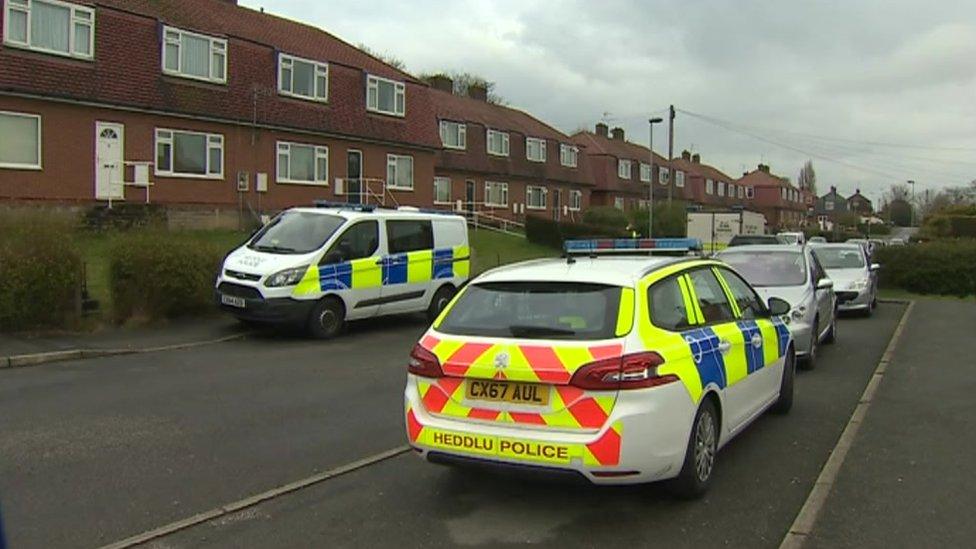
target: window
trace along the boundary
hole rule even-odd
[[[722,181],[718,182],[717,192],[717,196],[724,196],[726,191],[726,182]]]
[[[422,250],[430,250],[434,248],[432,223],[428,220],[387,220],[386,225],[389,253],[396,254]]]
[[[673,276],[651,286],[648,291],[649,308],[652,324],[657,327],[672,331],[680,331],[690,327],[689,316],[678,280],[679,277]]]
[[[0,111],[0,168],[31,169],[41,169],[41,116],[34,115]]]
[[[614,206],[615,208],[620,210],[624,210],[624,199],[621,197],[615,197],[614,200]]]
[[[781,192],[780,192],[782,201],[787,199],[787,189],[785,188],[781,188]]]
[[[739,199],[745,198],[744,197],[745,191],[743,186],[738,186],[737,189],[737,195]]]
[[[546,199],[547,195],[547,189],[539,186],[528,186],[526,190],[526,208],[537,210],[545,209],[547,205]]]
[[[650,164],[645,163],[641,162],[639,168],[639,177],[641,182],[650,182],[652,179],[652,168]]]
[[[690,272],[689,277],[692,283],[705,324],[729,322],[735,319],[731,306],[723,289],[711,269],[698,269]]]
[[[367,110],[384,114],[392,115],[401,117],[405,115],[405,84],[391,80],[371,75],[367,76]]]
[[[734,198],[736,193],[735,191],[736,185],[730,183],[728,187],[728,197],[730,197]]]
[[[303,254],[312,252],[321,248],[346,221],[343,217],[314,212],[286,210],[257,232],[247,245],[250,249],[263,252],[283,254]]]
[[[328,147],[284,142],[277,142],[277,175],[276,182],[281,183],[294,183],[328,185]]]
[[[578,211],[581,209],[582,199],[582,191],[576,190],[571,190],[569,194],[569,210],[574,211]]]
[[[675,173],[675,183],[676,187],[684,187],[685,183],[685,172],[676,170]]]
[[[575,146],[564,144],[560,144],[560,161],[562,166],[571,167],[577,167],[578,163],[578,155],[579,149]]]
[[[388,160],[387,169],[387,180],[386,187],[391,189],[402,190],[413,190],[413,156],[395,155],[391,154],[387,156]]]
[[[164,27],[163,54],[163,72],[182,77],[221,83],[226,83],[226,66],[227,42],[228,41],[170,27]]]
[[[659,167],[659,183],[663,185],[664,184],[668,184],[670,180],[670,173],[669,168],[665,167]]]
[[[774,287],[797,286],[803,285],[807,279],[807,266],[802,252],[791,249],[783,251],[748,251],[738,247],[722,253],[719,257],[737,271],[754,287]]]
[[[531,161],[538,162],[546,162],[546,143],[545,139],[526,137],[526,158]]]
[[[279,54],[279,92],[284,95],[324,102],[328,100],[328,64],[307,60],[284,54]]]
[[[740,277],[728,269],[718,268],[739,308],[742,319],[754,319],[767,316],[766,312],[766,308],[761,300],[754,290]]]
[[[440,137],[445,148],[462,150],[466,149],[466,125],[462,123],[441,120],[440,123]]]
[[[509,134],[504,132],[489,129],[486,131],[487,151],[490,154],[500,156],[509,156],[510,148]]]
[[[828,211],[833,211],[835,207],[835,203],[831,200],[827,200],[829,201],[825,201],[825,210]]]
[[[618,177],[624,179],[631,179],[632,173],[632,161],[624,159],[618,159]]]
[[[451,179],[443,177],[434,177],[434,204],[449,204],[451,201],[451,188],[452,184]]]
[[[375,253],[378,247],[379,230],[377,221],[363,221],[355,224],[348,228],[333,245],[329,251],[324,255],[320,264],[329,264],[340,263],[370,257]]]
[[[747,186],[746,188],[745,186],[745,194],[746,198],[750,199],[754,198],[754,188],[752,187]]]
[[[714,180],[710,179],[706,179],[705,186],[705,190],[706,194],[710,194],[708,195],[714,194]]]
[[[186,131],[163,129],[156,129],[156,175],[210,178],[218,179],[223,177],[223,136],[219,134],[210,134]]]
[[[508,207],[508,183],[490,182],[485,182],[485,202],[486,206],[497,207]]]
[[[95,13],[93,9],[55,0],[6,0],[4,42],[12,46],[23,47],[43,52],[86,59],[93,59]]]

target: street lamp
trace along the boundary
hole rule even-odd
[[[908,180],[907,183],[911,186],[912,190],[911,208],[910,213],[911,211],[911,224],[910,222],[911,227],[915,227],[915,210],[916,206],[915,202],[916,198],[915,193],[915,180]]]
[[[648,213],[649,217],[648,234],[647,233],[648,238],[653,238],[653,211],[654,203],[653,198],[654,178],[654,174],[653,170],[654,166],[653,137],[653,133],[654,125],[664,121],[661,117],[649,118],[649,138],[650,160],[649,174],[650,180],[648,190],[649,188],[649,209]]]

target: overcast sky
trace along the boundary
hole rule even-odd
[[[243,0],[239,3],[319,26],[354,44],[360,43],[403,60],[412,74],[444,70],[468,70],[496,83],[496,90],[511,106],[524,109],[569,134],[603,120],[625,128],[629,139],[647,145],[647,115],[661,115],[668,105],[716,120],[716,124],[679,111],[675,131],[675,155],[685,148],[701,153],[702,159],[735,177],[763,162],[794,181],[805,159],[813,159],[821,193],[834,184],[845,194],[859,187],[874,200],[892,183],[914,178],[921,189],[964,184],[976,178],[976,0],[845,0],[841,1],[717,0],[492,1],[378,0]],[[663,125],[655,132],[655,150],[666,154],[667,131]]]

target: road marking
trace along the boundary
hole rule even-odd
[[[102,547],[101,549],[125,549],[157,539],[220,517],[225,516],[276,498],[349,473],[403,454],[410,450],[409,446],[403,445],[352,462],[324,472],[233,502],[215,508]]]
[[[870,406],[891,361],[896,347],[915,303],[910,300],[877,366],[847,424],[821,471],[810,493],[780,545],[778,549],[800,549],[812,531],[821,510],[825,503]]]

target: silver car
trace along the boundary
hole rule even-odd
[[[877,263],[872,263],[862,246],[856,243],[852,244],[828,244],[812,246],[813,253],[834,283],[834,290],[837,296],[839,311],[858,311],[870,316],[876,306],[878,281],[877,273],[880,267]]]
[[[814,369],[816,362],[817,348],[820,343],[834,343],[837,332],[837,300],[833,290],[833,283],[808,246],[791,247],[758,245],[729,248],[717,254],[716,258],[727,263],[747,280],[767,302],[772,297],[778,297],[790,303],[791,309],[786,318],[791,333],[796,345],[796,354],[803,369]]]

